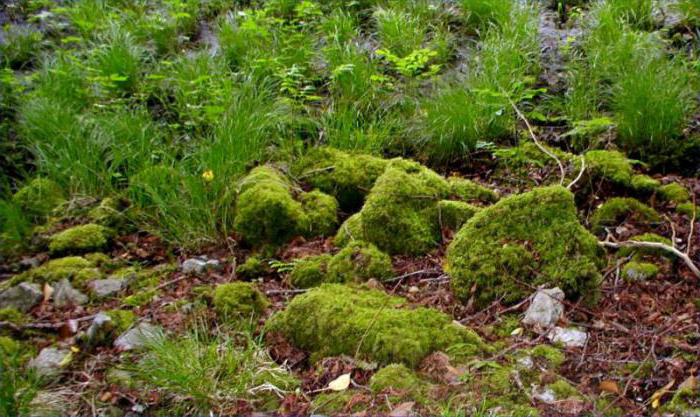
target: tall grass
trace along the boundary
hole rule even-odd
[[[146,51],[136,40],[133,35],[116,24],[112,24],[106,31],[97,38],[96,44],[92,50],[92,55],[88,65],[97,73],[98,80],[104,86],[128,92],[133,91],[140,80],[145,59]]]
[[[9,416],[29,415],[32,411],[31,402],[34,398],[39,390],[41,385],[41,381],[35,373],[30,370],[26,369],[26,352],[21,350],[19,344],[12,339],[4,338],[0,338],[0,381],[0,415]]]
[[[501,25],[507,22],[510,17],[516,2],[509,0],[460,0],[460,5],[464,16],[468,25],[478,28],[487,28],[489,24]]]

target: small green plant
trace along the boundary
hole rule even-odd
[[[42,41],[43,37],[41,32],[29,26],[9,25],[4,26],[0,34],[0,62],[9,67],[17,69],[29,66],[33,63],[42,46]]]
[[[460,0],[460,5],[467,24],[479,28],[484,28],[493,23],[500,25],[507,21],[514,6],[514,2],[503,0]]]
[[[27,358],[25,352],[16,341],[7,337],[0,336],[0,415],[12,416],[27,415],[31,414],[31,408],[30,404],[36,395],[41,385],[40,379],[30,370],[25,367]]]
[[[439,64],[431,64],[434,58],[438,56],[438,52],[427,48],[423,48],[414,50],[404,57],[400,57],[388,50],[380,49],[376,51],[377,55],[386,59],[399,74],[405,77],[429,77],[439,72],[441,67]]]

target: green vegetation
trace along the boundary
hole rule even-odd
[[[608,227],[616,226],[626,220],[630,219],[645,223],[651,223],[660,221],[660,216],[654,209],[636,199],[632,198],[615,197],[606,201],[595,210],[591,219],[591,225],[594,231],[599,232]]]
[[[101,250],[106,248],[109,242],[111,231],[103,226],[95,224],[87,224],[85,225],[75,226],[58,233],[50,237],[49,248],[52,254],[62,254],[92,252]]]
[[[269,304],[267,298],[250,283],[238,282],[232,282],[234,283],[222,284],[216,287],[213,298],[213,304],[216,311],[222,317],[235,319],[240,318],[246,319],[258,317]]]

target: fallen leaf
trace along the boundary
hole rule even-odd
[[[340,376],[334,380],[329,383],[328,388],[334,391],[342,391],[346,390],[349,386],[351,381],[351,373],[347,373]]]
[[[511,336],[519,336],[523,334],[523,329],[524,328],[518,327],[511,332]]]
[[[690,375],[686,380],[682,382],[678,388],[680,390],[696,390],[698,386],[698,382],[696,377],[694,375]]]
[[[416,402],[405,402],[400,404],[395,407],[392,410],[389,414],[389,417],[403,417],[411,415]]]
[[[650,398],[652,409],[656,409],[660,406],[661,402],[661,398],[674,386],[675,380],[671,380],[670,382],[660,389],[654,392]]]
[[[600,382],[599,387],[600,391],[615,394],[620,394],[620,389],[618,385],[615,381],[609,380],[604,380]]]
[[[47,283],[45,283],[43,287],[43,292],[44,302],[48,302],[50,299],[54,291],[53,287],[52,287]]]

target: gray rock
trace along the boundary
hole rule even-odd
[[[197,275],[202,274],[210,270],[218,270],[222,268],[221,262],[217,260],[208,260],[204,258],[191,258],[183,261],[181,268],[183,273],[188,274],[193,274]]]
[[[114,329],[114,325],[110,316],[103,312],[100,312],[95,315],[91,324],[86,333],[87,343],[92,346],[98,345],[108,340]]]
[[[548,329],[556,324],[564,312],[564,306],[562,302],[565,296],[564,292],[557,287],[550,289],[541,289],[537,291],[530,304],[522,321],[523,324],[542,329]]]
[[[532,393],[532,397],[537,400],[546,404],[552,404],[557,401],[556,394],[551,388],[547,387],[535,387]]]
[[[560,343],[569,348],[574,347],[584,347],[588,338],[588,333],[575,328],[569,328],[553,327],[546,337],[553,343]]]
[[[88,297],[81,292],[73,288],[71,284],[66,278],[57,283],[54,287],[53,297],[54,303],[57,307],[72,306],[81,305],[88,302]]]
[[[137,349],[143,347],[148,341],[157,337],[162,333],[160,328],[147,323],[141,323],[126,331],[115,340],[114,347],[124,351]]]
[[[97,297],[101,298],[108,297],[114,295],[118,293],[125,288],[126,284],[126,280],[120,279],[109,278],[107,279],[103,279],[92,281],[88,285],[93,294]]]
[[[61,349],[50,347],[42,349],[38,356],[29,362],[29,367],[35,370],[39,376],[48,377],[59,375],[61,371],[61,369],[68,365],[72,358],[72,354],[70,350],[66,349]]]
[[[0,293],[0,308],[12,308],[24,313],[27,312],[42,301],[43,295],[41,288],[38,284],[30,283],[21,283]]]

